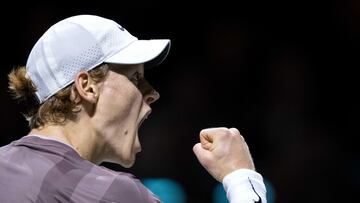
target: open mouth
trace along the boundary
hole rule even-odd
[[[140,128],[143,122],[148,118],[151,113],[151,110],[149,110],[143,117],[140,122],[138,127]]]

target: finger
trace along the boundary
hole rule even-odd
[[[218,127],[216,128],[211,128],[203,129],[200,133],[200,139],[204,139],[204,143],[208,142],[212,143],[216,142],[216,140],[225,135],[229,132],[229,129],[224,127]]]
[[[202,130],[200,133],[200,142],[202,147],[207,150],[211,150],[213,141],[213,139],[212,135],[211,135],[206,131],[208,130]]]
[[[243,136],[241,134],[237,128],[231,128],[229,129],[231,133],[236,139],[240,138],[240,141],[241,139],[244,143],[245,141],[245,140]]]
[[[208,159],[209,155],[209,151],[203,148],[201,144],[202,143],[198,143],[194,145],[193,149],[194,153],[201,164],[204,166],[206,165],[206,160]]]
[[[193,150],[196,156],[197,155],[201,153],[200,151],[203,149],[201,149],[202,147],[200,143],[198,143],[193,146]]]
[[[228,130],[230,130],[232,134],[237,135],[241,135],[238,129],[236,128],[231,128]]]

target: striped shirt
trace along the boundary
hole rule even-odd
[[[65,202],[84,203],[147,203],[160,202],[160,200],[151,192],[137,179],[132,175],[128,173],[117,172],[92,163],[80,157],[74,149],[67,145],[57,141],[44,139],[34,136],[26,136],[20,139],[0,148],[0,203],[26,203],[30,202],[39,203],[63,203]]]

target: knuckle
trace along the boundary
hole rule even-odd
[[[238,129],[233,127],[234,128],[230,128],[230,131],[234,134],[239,134],[240,135],[241,134]]]

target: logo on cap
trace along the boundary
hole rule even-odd
[[[118,26],[121,31],[125,31],[125,30],[122,26],[118,25]]]

